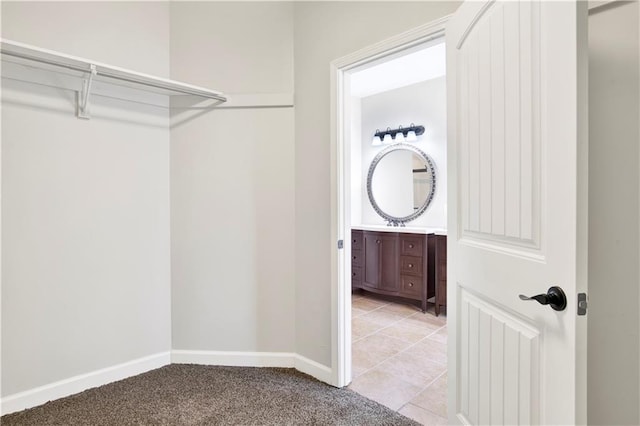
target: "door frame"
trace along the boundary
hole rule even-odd
[[[338,387],[347,386],[351,381],[351,285],[350,266],[351,240],[349,236],[351,227],[350,178],[350,103],[346,96],[349,88],[348,72],[354,69],[444,36],[446,24],[452,15],[448,15],[335,60],[330,63],[330,141],[331,221],[331,240],[330,245],[331,267],[331,384]],[[338,248],[339,240],[344,242],[343,250]]]

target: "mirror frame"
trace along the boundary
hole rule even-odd
[[[388,226],[405,226],[405,223],[413,220],[422,215],[430,205],[435,195],[436,187],[436,171],[434,162],[427,154],[415,146],[403,143],[398,143],[387,147],[378,153],[372,161],[367,176],[367,192],[369,200],[374,209],[382,218],[386,220]],[[432,182],[431,189],[423,205],[411,214],[407,216],[401,217],[392,216],[384,212],[380,207],[376,201],[372,191],[372,182],[374,171],[381,160],[388,154],[398,150],[408,150],[420,156],[425,162],[431,171]]]

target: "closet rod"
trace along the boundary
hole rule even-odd
[[[30,55],[25,54],[21,54],[7,50],[3,48],[0,51],[1,54],[16,57],[23,59],[29,60],[56,66],[76,71],[85,72],[90,72],[91,70],[83,67],[67,64],[60,62],[42,58],[37,57]]]
[[[195,86],[183,83],[175,82],[157,77],[146,76],[142,74],[100,64],[85,60],[72,59],[82,63],[86,63],[87,67],[67,63],[52,59],[15,51],[5,48],[5,45],[12,46],[5,41],[3,41],[0,51],[1,54],[26,60],[33,61],[84,73],[91,73],[91,66],[93,63],[96,67],[96,75],[108,78],[145,86],[174,92],[217,100],[225,103],[228,99],[222,94],[209,90]],[[54,52],[46,52],[50,54]]]

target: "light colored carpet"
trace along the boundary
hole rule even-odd
[[[0,422],[3,426],[22,425],[270,425],[417,425],[417,423],[373,401],[367,399],[350,390],[331,387],[293,369],[264,368],[222,367],[174,364],[133,377],[89,390],[24,411],[3,416]]]

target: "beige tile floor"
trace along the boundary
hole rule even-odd
[[[386,301],[367,293],[354,293],[352,297],[352,383],[348,386],[351,390],[380,403],[424,425],[446,425],[447,410],[446,405],[447,381],[446,348],[447,339],[446,316],[441,313],[439,317],[433,316],[433,307],[424,315],[418,307]]]

